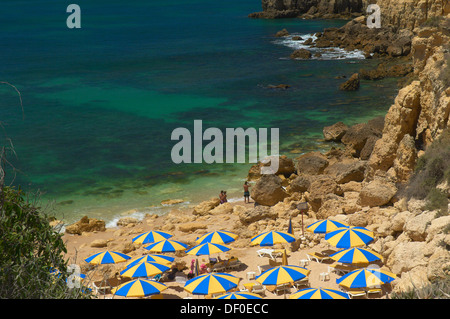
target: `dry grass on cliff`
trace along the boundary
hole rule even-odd
[[[446,129],[434,143],[430,145],[423,156],[419,158],[413,175],[405,191],[406,198],[427,199],[427,204],[425,209],[433,210],[438,209],[442,215],[448,214],[447,206],[448,202],[447,195],[442,192],[437,186],[442,183],[446,182],[450,185],[450,163],[448,160],[450,157],[450,129]]]

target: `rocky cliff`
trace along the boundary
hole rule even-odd
[[[323,17],[332,17],[337,15],[342,16],[349,16],[353,13],[361,14],[363,10],[363,0],[262,0],[262,7],[263,11],[251,14],[250,17],[257,18],[267,18],[271,19],[275,18],[294,17],[304,14],[317,15]]]
[[[266,18],[271,19],[275,18],[296,17],[300,16],[308,18],[349,17],[353,15],[365,14],[368,4],[378,4],[381,9],[381,15],[382,25],[392,25],[399,29],[406,28],[411,30],[432,18],[438,16],[444,16],[450,13],[450,4],[449,0],[262,0],[262,12],[253,13],[248,16],[255,18]]]
[[[378,4],[381,9],[381,17],[382,25],[392,25],[399,29],[406,28],[412,30],[421,25],[428,20],[440,16],[445,16],[450,13],[450,0],[363,0],[363,7],[366,8],[370,4]]]
[[[409,172],[413,169],[418,152],[424,149],[441,134],[444,129],[450,125],[449,117],[450,109],[450,27],[449,19],[441,20],[441,27],[428,27],[417,30],[417,34],[412,40],[412,50],[415,81],[401,89],[386,116],[382,137],[376,142],[372,153],[368,161],[369,168],[367,178],[371,178],[381,171],[386,172],[390,171],[394,177],[402,181],[406,180]],[[406,143],[409,138],[414,143]]]

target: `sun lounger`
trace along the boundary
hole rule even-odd
[[[92,286],[95,293],[96,294],[107,294],[111,290],[111,286],[104,280],[100,280],[102,281],[96,281],[92,282]]]
[[[218,272],[223,271],[225,270],[225,266],[224,262],[219,262],[215,264],[214,264],[211,270],[213,272]]]
[[[233,259],[228,260],[228,262],[226,266],[227,269],[238,269],[241,265],[242,264],[237,258],[233,258]]]
[[[345,289],[341,286],[340,285],[340,290],[343,292],[347,293],[348,295],[351,299],[355,297],[360,297],[362,296],[367,297],[366,292],[365,290],[359,289]]]
[[[342,275],[346,274],[351,271],[358,269],[352,266],[350,266],[339,264],[333,264],[328,266],[328,271],[329,273],[334,272],[337,274]]]
[[[161,294],[154,294],[156,295],[152,295],[151,294],[150,299],[163,299],[163,295]]]
[[[320,263],[325,260],[329,260],[330,258],[329,256],[316,252],[312,253],[308,253],[307,256],[308,260],[313,260],[313,259]]]
[[[279,285],[276,286],[275,293],[278,294],[279,292],[283,292],[290,291],[291,286],[288,282],[287,284],[283,284]]]
[[[310,287],[310,284],[309,279],[310,278],[306,277],[300,280],[294,281],[294,285],[297,289],[302,286],[305,286]]]
[[[182,272],[177,272],[175,275],[175,282],[180,283],[186,283],[187,281],[187,276]]]
[[[261,265],[263,266],[258,266],[258,269],[261,275],[264,271],[265,271],[274,267],[270,265]]]
[[[382,293],[382,289],[380,288],[365,288],[365,290],[368,297],[371,294],[377,294],[381,295]]]
[[[251,292],[254,293],[261,294],[265,294],[265,287],[262,285],[253,285],[252,288]]]
[[[257,251],[259,257],[269,257],[273,259],[276,259],[276,257],[280,257],[282,256],[282,252],[274,250],[275,249],[261,249]]]

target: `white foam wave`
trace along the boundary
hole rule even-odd
[[[310,47],[310,45],[304,43],[309,39],[312,39],[313,42],[317,40],[317,36],[314,34],[293,34],[273,41],[274,44],[286,46],[295,50],[300,49],[306,49],[310,51],[313,55],[310,59],[325,60],[332,60],[355,59],[365,59],[364,52],[359,50],[348,51],[344,49],[336,47],[326,48],[322,48]],[[301,37],[301,40],[293,40],[292,38],[296,36]],[[315,53],[320,53],[322,56],[315,56]]]

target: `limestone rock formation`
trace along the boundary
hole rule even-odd
[[[199,215],[201,216],[209,214],[210,211],[220,204],[220,199],[218,198],[211,198],[210,200],[206,201],[204,201],[194,207],[193,212],[194,215]]]
[[[324,127],[323,130],[324,139],[327,141],[333,141],[337,142],[340,141],[343,136],[344,136],[348,129],[348,126],[342,122],[338,122],[334,124],[333,125]]]
[[[73,224],[66,226],[65,231],[66,233],[71,234],[76,234],[80,235],[84,232],[106,231],[105,221],[100,220],[92,218],[88,218],[87,216],[84,216],[77,222]]]
[[[313,152],[302,155],[296,159],[297,161],[297,170],[298,174],[322,174],[325,169],[329,164],[329,162],[324,155],[319,152]]]
[[[251,194],[251,198],[256,202],[261,205],[272,206],[289,196],[282,186],[282,182],[281,178],[275,175],[262,175],[258,182],[254,186]]]
[[[350,79],[340,85],[340,90],[345,91],[355,91],[359,89],[360,85],[360,78],[358,73],[354,73],[350,78]]]
[[[309,59],[312,57],[312,53],[309,51],[303,48],[300,49],[296,50],[290,55],[291,60],[292,59]]]

